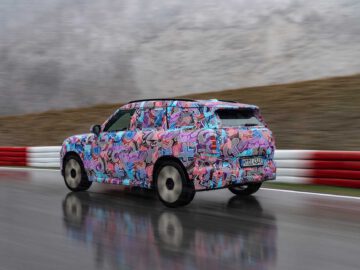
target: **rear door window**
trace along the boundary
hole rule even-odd
[[[264,124],[258,119],[256,110],[248,108],[244,108],[242,109],[220,109],[216,110],[216,113],[221,122],[221,126],[228,127],[250,126],[264,126]]]
[[[168,107],[168,119],[169,129],[188,128],[192,128],[196,126],[200,119],[198,119],[200,114],[199,109],[197,108],[192,108],[172,107]]]
[[[164,129],[166,126],[166,110],[163,108],[157,108],[149,109],[145,108],[141,108],[136,111],[136,113],[133,118],[133,125],[132,129],[138,130],[142,130],[157,129],[155,130]]]

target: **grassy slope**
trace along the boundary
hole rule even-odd
[[[353,76],[341,77],[279,85],[264,86],[191,95],[186,97],[197,98],[214,98],[234,100],[259,105],[265,118],[274,132],[277,142],[277,147],[283,149],[323,149],[360,150],[360,75]],[[92,107],[17,116],[0,117],[0,145],[59,145],[65,137],[74,134],[88,132],[91,124],[103,122],[120,104],[112,105],[100,105]]]

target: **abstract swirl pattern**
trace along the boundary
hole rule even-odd
[[[212,100],[188,101],[145,101],[126,104],[113,114],[102,126],[102,131],[98,136],[91,133],[69,137],[63,143],[61,151],[62,160],[67,153],[77,153],[81,158],[90,181],[152,188],[154,168],[160,158],[173,157],[179,160],[186,170],[190,180],[194,182],[195,189],[200,190],[226,187],[231,185],[265,181],[275,178],[276,168],[273,159],[275,147],[271,131],[267,128],[256,106]],[[245,108],[254,110],[257,118],[264,123],[262,126],[227,127],[223,126],[215,110],[224,109],[238,109]],[[132,115],[126,130],[107,132],[106,127],[123,111],[131,111]],[[253,167],[242,167],[240,160],[247,157],[261,157],[264,165]]]

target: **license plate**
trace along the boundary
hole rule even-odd
[[[263,164],[263,159],[260,157],[254,157],[250,158],[245,158],[241,159],[241,166],[244,167],[251,167],[262,166]]]

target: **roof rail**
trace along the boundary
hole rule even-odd
[[[224,102],[235,103],[239,103],[237,101],[229,100],[217,100],[219,101]]]
[[[142,102],[147,101],[193,101],[191,102],[197,101],[193,99],[179,98],[152,98],[150,99],[142,99],[129,101],[128,103]]]

